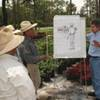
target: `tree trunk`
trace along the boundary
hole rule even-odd
[[[14,24],[13,22],[14,26],[16,26],[17,19],[16,18],[16,5],[15,0],[12,0],[13,6],[13,20]]]
[[[2,7],[3,19],[3,25],[7,25],[8,20],[7,16],[6,5],[6,0],[2,0]]]
[[[99,17],[99,13],[98,15],[99,11],[99,5],[98,7],[99,3],[98,0],[96,0],[96,17]]]
[[[72,15],[72,0],[70,0],[70,15]]]
[[[37,20],[35,19],[36,17],[36,12],[37,14],[36,9],[37,5],[35,4],[37,4],[37,0],[33,0],[34,4],[34,9],[33,7],[34,11],[34,20]]]
[[[98,16],[100,19],[100,0],[98,0]]]

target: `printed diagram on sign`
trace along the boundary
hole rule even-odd
[[[75,37],[77,29],[78,28],[74,27],[75,26],[71,24],[69,27],[69,32],[67,33],[68,35],[67,34],[67,39],[69,42],[69,47],[70,45],[69,49],[75,49]]]
[[[71,24],[70,24],[67,26],[65,25],[59,28],[58,27],[58,32],[63,33],[64,33],[68,42],[66,43],[68,44],[67,47],[69,45],[68,49],[73,50],[75,49],[75,38],[77,31],[77,27],[75,25]]]
[[[84,33],[87,33],[85,32],[86,28],[86,24],[85,20],[86,20],[85,18],[81,17],[78,15],[56,15],[54,18],[54,32],[53,30],[54,34],[53,33],[54,37],[54,57],[57,58],[86,58],[86,37]]]

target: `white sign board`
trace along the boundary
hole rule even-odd
[[[54,58],[86,58],[86,47],[85,32],[85,18],[81,18],[77,15],[70,15],[66,16],[66,15],[64,16],[58,15],[54,17]]]

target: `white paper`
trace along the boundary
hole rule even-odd
[[[85,20],[84,18],[80,18],[77,14],[76,16],[74,15],[70,15],[66,16],[66,15],[64,16],[58,15],[54,17],[54,58],[85,58],[86,56],[86,45],[85,41],[86,43],[85,38]]]

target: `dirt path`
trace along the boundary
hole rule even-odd
[[[86,91],[90,91],[94,90],[92,88],[92,86],[87,86],[87,87],[80,84],[81,83],[76,82],[72,82],[67,80],[63,77],[61,76],[59,76],[51,80],[54,81],[49,83],[44,83],[45,85],[44,87],[38,90],[38,94],[39,100],[94,100],[94,97],[87,96],[85,91],[88,90]]]

